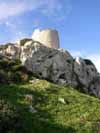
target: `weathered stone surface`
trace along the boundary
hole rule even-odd
[[[10,43],[8,44],[6,44],[5,47],[3,46],[1,46],[5,48],[1,49],[0,51],[0,54],[6,56],[7,56],[11,59],[19,59],[20,53],[21,51],[19,50],[21,50],[18,46],[18,45]]]
[[[72,56],[66,51],[63,52],[63,51],[58,50],[50,48],[48,48],[42,45],[35,42],[34,44],[34,41],[31,45],[27,45],[25,44],[24,48],[23,46],[23,51],[21,55],[21,60],[24,66],[28,67],[28,69],[32,71],[37,75],[42,78],[50,80],[56,83],[59,83],[62,78],[63,80],[67,82],[65,83],[69,83],[71,82],[72,74],[72,63],[71,63],[73,60]]]
[[[76,61],[75,59],[74,66],[74,74],[76,75],[76,79],[75,82],[76,80],[78,84],[76,85],[80,88],[82,88],[85,93],[87,93],[100,97],[100,77],[96,69],[96,68],[93,63],[89,60],[85,59],[86,60],[79,58],[78,63],[76,58]]]

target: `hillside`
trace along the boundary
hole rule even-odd
[[[34,80],[34,83],[16,84],[5,85],[1,84],[0,87],[0,133],[9,133],[7,132],[14,133],[66,133],[80,133],[84,132],[86,133],[90,133],[94,132],[99,133],[100,127],[100,100],[99,100],[95,98],[81,93],[76,90],[75,90],[69,86],[60,86],[51,83],[44,80]],[[32,103],[33,108],[34,112],[31,112],[29,108]],[[32,97],[32,99],[28,99],[28,97]]]
[[[100,133],[100,75],[91,60],[80,58],[82,57],[73,58],[69,51],[63,49],[59,49],[58,35],[54,34],[54,37],[52,32],[46,32],[46,37],[40,38],[48,43],[44,45],[41,41],[30,38],[25,38],[15,43],[8,43],[4,45],[0,45],[0,133],[84,133]],[[48,47],[49,43],[50,43],[50,47]],[[50,38],[51,42],[49,42]]]

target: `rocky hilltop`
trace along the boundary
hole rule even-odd
[[[100,77],[98,72],[95,66],[90,60],[86,59],[78,58],[74,59],[69,52],[63,49],[56,49],[48,47],[40,42],[32,39],[26,38],[24,39],[23,39],[14,44],[10,43],[3,45],[0,46],[0,55],[14,60],[15,59],[19,59],[22,63],[28,70],[33,72],[33,74],[42,79],[46,79],[50,81],[58,84],[69,85],[73,86],[73,87],[81,90],[81,91],[91,95],[93,95],[99,98],[100,98]]]

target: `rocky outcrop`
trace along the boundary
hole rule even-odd
[[[78,86],[77,87],[81,89],[82,87],[82,91],[88,94],[88,93],[92,95],[94,95],[100,97],[99,90],[100,92],[100,78],[99,74],[96,69],[96,68],[92,62],[90,60],[84,59],[79,58],[77,61],[77,58],[74,62],[74,68],[73,66],[74,70],[74,74],[76,78],[77,84]]]
[[[86,93],[89,94],[93,95],[99,98],[100,98],[100,77],[94,65],[90,60],[79,58],[74,59],[70,54],[68,51],[61,49],[57,49],[49,48],[36,41],[30,40],[27,40],[23,41],[19,41],[19,43],[18,44],[10,45],[4,49],[2,49],[0,53],[1,53],[13,59],[20,59],[23,65],[27,67],[26,68],[34,73],[34,75],[38,76],[40,78],[46,79],[55,83],[60,84],[69,85],[69,84],[76,88],[77,88]],[[24,42],[24,44],[23,45],[19,44],[21,43]]]
[[[20,53],[21,51],[19,50],[21,50],[18,45],[19,44],[14,43],[16,44],[9,43],[8,44],[2,45],[0,51],[0,55],[8,57],[11,59],[14,59],[19,58]]]
[[[47,79],[56,83],[64,82],[65,83],[71,83],[72,73],[72,65],[73,59],[71,55],[66,51],[58,50],[46,47],[42,45],[35,42],[36,43],[31,43],[31,45],[25,44],[25,45],[21,54],[21,58],[20,58],[24,66],[25,65],[31,71],[32,71],[41,78]]]

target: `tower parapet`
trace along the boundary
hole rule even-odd
[[[49,29],[39,30],[41,29],[37,29],[33,32],[32,39],[41,43],[46,46],[51,48],[55,48],[58,49],[59,47],[59,36],[57,30]]]

